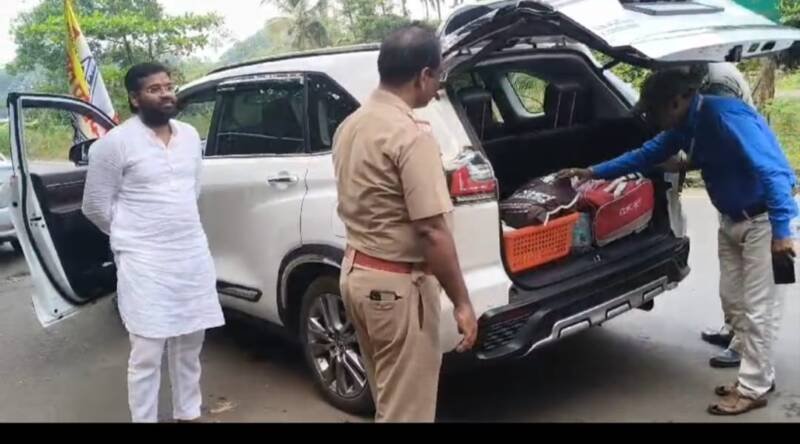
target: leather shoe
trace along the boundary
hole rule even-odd
[[[706,342],[710,344],[725,348],[727,349],[729,347],[734,335],[733,332],[725,331],[725,329],[721,330],[713,330],[709,329],[701,333],[701,338]]]
[[[711,358],[709,362],[711,367],[716,368],[736,368],[740,366],[741,361],[741,357],[739,353],[731,349],[727,349],[718,355]]]

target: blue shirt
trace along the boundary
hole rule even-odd
[[[776,137],[763,117],[742,101],[733,98],[695,95],[686,119],[681,126],[661,133],[638,149],[591,168],[597,178],[611,179],[635,172],[647,171],[684,149],[688,155],[692,164],[700,168],[709,195],[714,206],[724,215],[741,218],[744,211],[765,205],[768,210],[774,239],[791,238],[790,222],[797,214],[798,210],[793,198],[793,189],[796,182],[795,175]]]

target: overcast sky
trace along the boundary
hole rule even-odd
[[[226,27],[233,37],[238,40],[248,37],[257,31],[268,18],[276,16],[275,10],[268,6],[260,6],[261,0],[159,0],[169,14],[192,12],[198,13],[217,12],[225,18]],[[15,58],[15,46],[10,35],[10,29],[14,18],[21,12],[33,8],[41,0],[0,0],[1,4],[0,9],[0,67]],[[409,0],[408,4],[413,16],[421,19],[424,15],[423,3],[419,0]],[[215,57],[231,45],[227,44],[222,47],[208,50],[205,55]]]

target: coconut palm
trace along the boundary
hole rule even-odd
[[[261,4],[270,4],[277,8],[282,15],[281,19],[286,21],[286,28],[288,28],[289,45],[291,49],[300,50],[312,49],[330,45],[330,39],[324,21],[327,11],[327,0],[262,0]]]

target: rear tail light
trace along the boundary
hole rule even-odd
[[[479,152],[468,150],[458,157],[455,162],[450,174],[450,190],[451,196],[456,203],[470,203],[478,201],[495,199],[497,186],[491,166],[487,159]]]

